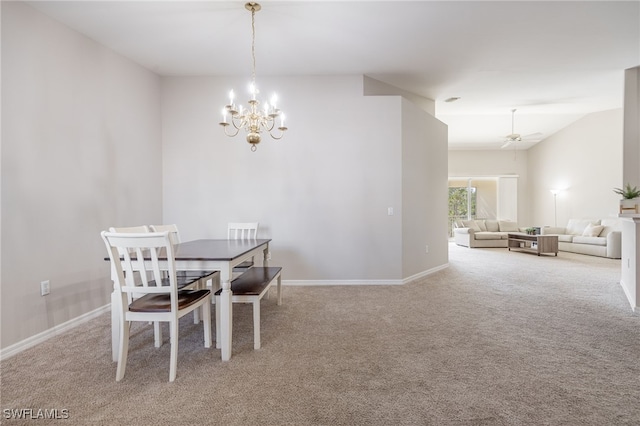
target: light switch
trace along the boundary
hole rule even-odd
[[[393,208],[391,207],[389,207],[388,210],[388,215],[391,216],[395,213],[393,213]]]

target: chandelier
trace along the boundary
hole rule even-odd
[[[261,140],[261,132],[266,131],[272,138],[277,140],[282,138],[287,128],[284,123],[284,114],[276,106],[277,99],[275,95],[271,99],[270,103],[265,103],[263,109],[259,109],[259,103],[257,96],[259,92],[256,85],[255,58],[255,13],[261,9],[260,4],[253,2],[245,3],[245,8],[251,12],[252,42],[251,52],[252,58],[252,76],[251,83],[249,87],[250,97],[248,101],[248,108],[244,109],[242,105],[236,106],[234,102],[235,95],[232,89],[229,95],[229,104],[225,106],[222,112],[223,116],[223,121],[219,123],[224,129],[225,134],[230,137],[235,137],[243,128],[247,133],[246,140],[251,146],[251,151],[256,151],[257,147]],[[279,126],[276,127],[276,120],[279,119]],[[227,116],[231,116],[228,123]],[[276,128],[280,133],[275,133]],[[230,126],[234,126],[232,130]]]

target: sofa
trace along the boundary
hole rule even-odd
[[[617,259],[621,259],[621,224],[619,219],[615,218],[609,218],[605,219],[570,219],[566,227],[545,227],[541,229],[541,234],[546,235],[558,235],[558,250],[563,251]]]
[[[459,220],[454,223],[454,241],[457,245],[474,248],[508,247],[508,233],[513,232],[525,232],[525,228],[519,228],[516,222],[504,220]]]

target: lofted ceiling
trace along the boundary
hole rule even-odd
[[[363,74],[400,88],[435,100],[437,117],[449,126],[450,149],[500,149],[512,126],[511,110],[515,108],[515,132],[524,135],[540,132],[544,138],[591,112],[623,107],[623,70],[640,65],[640,1],[267,1],[256,15],[256,46],[257,76]],[[158,74],[167,76],[244,75],[250,78],[251,14],[244,7],[244,1],[26,1],[33,7]],[[516,148],[527,150],[533,143],[518,142]],[[444,102],[450,97],[460,97],[456,102]],[[281,93],[282,103],[286,103],[286,93]]]

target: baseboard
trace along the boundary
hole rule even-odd
[[[47,340],[53,337],[63,333],[78,326],[107,312],[110,312],[111,304],[108,304],[101,307],[77,317],[35,335],[17,343],[0,350],[0,361],[6,359]]]
[[[638,308],[635,304],[634,298],[632,296],[623,281],[621,279],[620,284],[627,299],[630,304],[631,308],[634,313],[638,312]]]
[[[414,281],[424,277],[432,274],[449,267],[449,263],[444,263],[446,264],[440,265],[438,266],[411,276],[404,279],[403,280],[402,284],[407,284]]]
[[[439,271],[448,267],[448,263],[433,268],[403,279],[391,280],[282,280],[282,286],[340,286],[363,285],[404,285]]]

